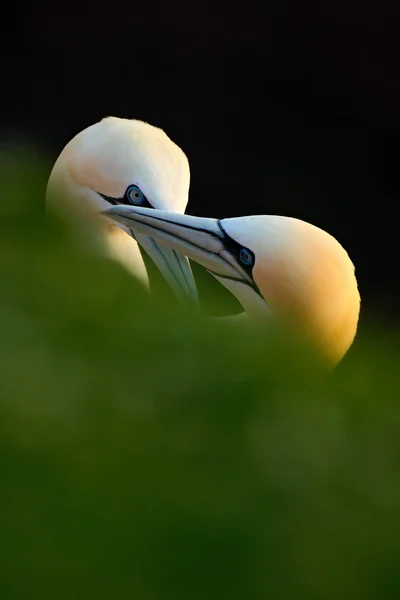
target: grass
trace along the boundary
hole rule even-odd
[[[400,596],[400,387],[398,334],[365,325],[348,355],[334,372],[327,375],[308,350],[279,331],[240,331],[183,313],[168,296],[150,297],[118,265],[90,255],[82,241],[62,223],[42,219],[43,185],[49,172],[36,157],[9,154],[1,157],[0,256],[0,560],[0,597],[6,599],[74,599],[197,600],[204,599],[389,600]]]

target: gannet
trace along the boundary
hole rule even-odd
[[[141,234],[133,235],[129,228],[98,215],[102,210],[113,205],[135,205],[184,213],[187,205],[190,180],[190,172],[187,158],[183,151],[160,129],[138,120],[108,117],[78,133],[63,149],[52,170],[47,187],[46,203],[48,210],[77,220],[89,233],[89,224],[95,224],[94,230],[100,237],[101,245],[107,254],[121,263],[147,286],[149,284],[147,271],[137,243],[141,245],[153,260],[179,299],[184,301],[193,300],[197,303],[198,295],[190,264],[187,258]]]
[[[261,215],[222,219],[204,218],[136,207],[114,206],[104,211],[107,216],[138,234],[149,236],[196,261],[204,267],[239,300],[248,318],[254,321],[269,319],[273,316],[307,336],[324,358],[334,365],[338,363],[352,344],[357,330],[360,307],[360,299],[354,266],[346,251],[334,237],[316,226],[295,218],[272,215]]]

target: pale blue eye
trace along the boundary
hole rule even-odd
[[[141,205],[145,202],[145,197],[139,187],[135,185],[132,185],[127,188],[126,194],[126,198],[129,203],[136,205]]]
[[[247,266],[249,265],[253,265],[254,261],[253,254],[248,250],[244,248],[241,248],[239,256],[240,256],[240,260],[243,264]]]

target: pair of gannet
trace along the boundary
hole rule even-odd
[[[178,297],[197,301],[197,291],[188,258],[201,264],[240,301],[248,318],[255,321],[268,319],[273,316],[302,332],[331,363],[336,364],[348,350],[356,334],[360,307],[360,298],[353,265],[347,253],[337,240],[324,231],[306,222],[290,217],[263,215],[223,219],[201,218],[183,214],[187,206],[190,176],[188,161],[182,150],[171,141],[163,131],[140,121],[109,117],[83,131],[69,142],[57,160],[50,177],[47,197],[55,199],[56,206],[96,219],[108,252],[147,284],[147,274],[136,240],[152,258]]]

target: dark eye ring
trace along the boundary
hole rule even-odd
[[[125,195],[128,202],[135,205],[142,205],[145,201],[145,197],[144,195],[138,186],[134,185],[130,185],[127,189]]]
[[[254,257],[252,253],[247,249],[245,248],[241,248],[239,254],[240,260],[244,265],[248,266],[252,266],[254,263]]]

